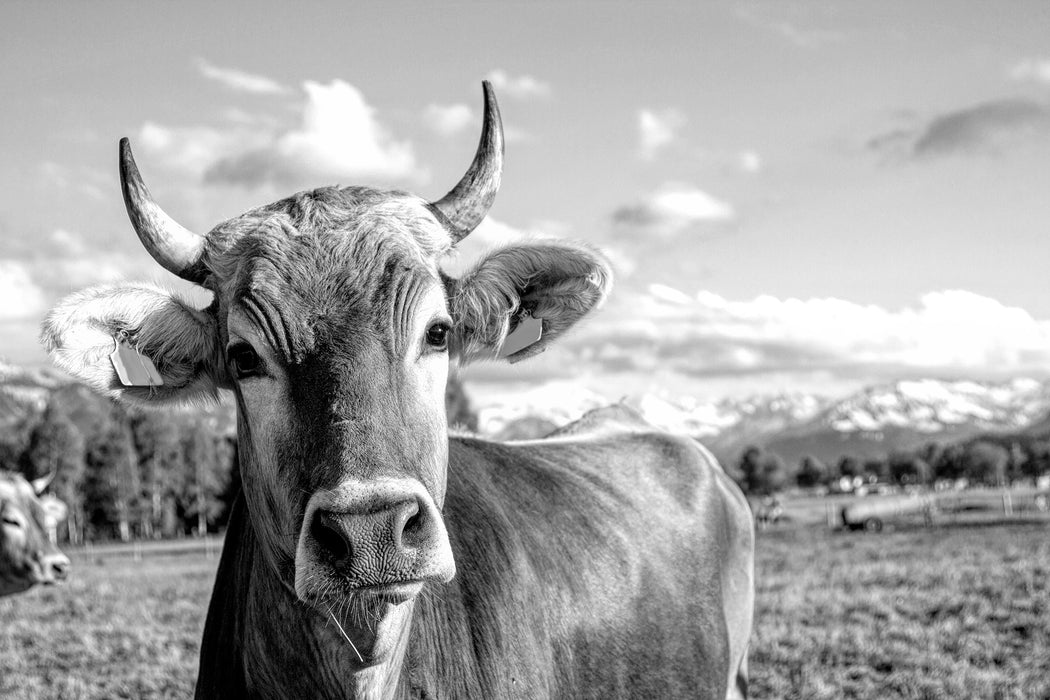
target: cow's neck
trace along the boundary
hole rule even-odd
[[[268,564],[256,538],[242,498],[233,512],[212,606],[221,599],[219,585],[234,586],[238,589],[235,618],[244,678],[253,697],[342,697],[366,700],[395,698],[408,695],[408,687],[402,675],[415,601],[399,605],[390,621],[392,625],[387,633],[396,635],[397,643],[388,661],[363,668],[359,658],[332,618],[307,607],[298,600],[292,588],[282,581]],[[229,620],[231,610],[220,611],[224,621]],[[205,639],[213,625],[210,611]],[[235,568],[245,575],[232,577]],[[202,657],[202,675],[206,667]]]
[[[296,655],[306,654],[309,658],[294,660],[306,663],[282,664],[287,670],[285,677],[272,679],[292,683],[287,689],[294,691],[301,686],[304,667],[318,679],[325,692],[313,695],[337,696],[365,700],[377,700],[397,697],[414,608],[414,601],[399,605],[387,623],[389,627],[384,633],[396,635],[396,646],[389,659],[383,663],[362,667],[358,653],[343,631],[347,626],[346,619],[340,619],[337,624],[334,618],[302,604],[289,586],[281,581],[257,548],[248,604],[249,655],[254,650],[262,651],[257,657],[247,659],[246,670],[250,679],[260,672],[264,677],[276,673],[273,662],[285,659],[290,645],[294,644],[297,649]],[[284,697],[294,696],[296,692],[283,692]],[[262,687],[273,687],[269,682],[263,680]]]

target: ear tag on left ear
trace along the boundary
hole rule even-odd
[[[143,386],[162,386],[164,381],[150,359],[136,350],[128,344],[126,340],[117,340],[115,349],[110,355],[110,360],[122,385],[130,387]]]
[[[542,336],[542,319],[532,316],[528,310],[524,310],[518,323],[514,330],[508,334],[497,356],[500,360],[506,358],[539,341]]]

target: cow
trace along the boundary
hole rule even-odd
[[[121,184],[129,217],[144,247],[162,267],[212,292],[211,304],[202,309],[150,284],[103,285],[60,301],[44,321],[41,340],[61,367],[117,398],[146,406],[207,400],[222,388],[234,392],[243,490],[233,507],[205,625],[196,698],[675,698],[746,697],[746,658],[753,604],[753,525],[745,498],[711,457],[693,441],[634,422],[628,428],[506,444],[448,431],[443,396],[450,365],[494,358],[514,362],[536,355],[604,301],[611,285],[612,269],[601,254],[582,244],[543,239],[507,245],[484,256],[457,279],[443,272],[440,261],[484,219],[501,181],[503,131],[493,89],[485,82],[482,134],[473,162],[458,184],[438,201],[367,186],[308,190],[226,221],[202,236],[179,225],[151,198],[125,138],[120,145]]]
[[[39,584],[51,585],[65,579],[70,569],[70,560],[59,551],[47,534],[57,523],[57,507],[65,505],[53,497],[41,494],[50,482],[50,476],[28,482],[21,474],[0,470],[0,565],[0,597],[21,592]]]

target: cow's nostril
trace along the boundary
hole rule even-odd
[[[423,518],[421,513],[417,511],[417,512],[410,516],[405,523],[404,528],[404,532],[411,533],[421,528],[423,523]]]
[[[400,504],[395,519],[394,540],[395,546],[399,549],[406,546],[413,546],[424,526],[424,514],[417,501],[413,500]]]
[[[70,564],[68,560],[62,559],[51,561],[51,567],[54,578],[61,580],[66,578],[69,572]]]
[[[351,551],[350,546],[338,527],[332,520],[332,516],[324,512],[319,512],[315,517],[311,526],[311,533],[317,545],[335,561],[343,561],[349,558]]]

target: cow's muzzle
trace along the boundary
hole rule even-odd
[[[62,581],[67,578],[71,566],[69,558],[65,555],[61,553],[57,552],[43,555],[40,559],[40,583],[47,584],[53,584]]]
[[[315,494],[308,503],[296,558],[296,589],[300,597],[310,597],[319,582],[340,582],[339,588],[366,590],[396,599],[412,598],[425,581],[447,582],[454,576],[455,570],[449,539],[440,514],[433,500],[419,482],[399,479],[374,482],[351,482],[342,484],[336,489]]]

